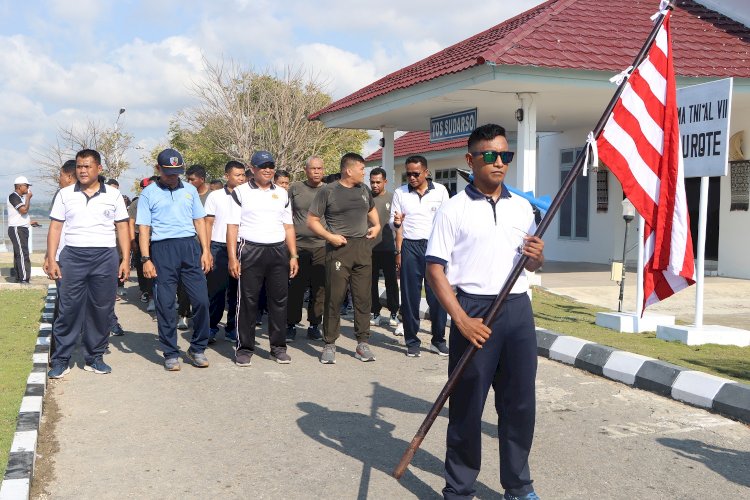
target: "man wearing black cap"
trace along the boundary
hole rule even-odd
[[[28,245],[30,222],[29,209],[32,196],[28,179],[24,176],[18,176],[14,182],[14,191],[7,197],[8,227],[8,233],[14,249],[14,269],[17,282],[22,283],[29,283],[31,267]]]
[[[285,330],[288,293],[288,279],[294,277],[298,270],[298,256],[290,202],[286,191],[273,184],[275,166],[273,156],[265,151],[257,151],[251,158],[254,174],[254,179],[239,186],[232,191],[233,204],[227,224],[226,238],[230,274],[239,280],[239,304],[237,318],[238,337],[235,362],[239,366],[250,366],[255,347],[255,323],[261,286],[266,285],[268,312],[268,331],[271,355],[279,364],[289,364],[292,358],[287,354]],[[239,251],[237,249],[239,235]]]
[[[184,164],[181,154],[173,149],[166,149],[158,155],[159,180],[148,185],[142,192],[138,202],[137,223],[139,227],[139,240],[144,276],[154,279],[154,292],[160,342],[164,351],[165,369],[169,371],[180,371],[175,312],[175,297],[178,278],[182,280],[194,309],[193,334],[186,356],[196,367],[208,367],[209,363],[204,353],[209,337],[208,293],[205,275],[211,268],[212,261],[205,228],[205,211],[195,187],[180,180],[179,175],[184,174]],[[195,239],[196,233],[200,244]]]

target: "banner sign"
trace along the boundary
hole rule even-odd
[[[708,83],[677,89],[678,116],[683,159],[686,178],[697,177],[726,176],[728,167],[728,156],[730,115],[733,79],[729,78]]]
[[[445,141],[470,136],[471,132],[477,127],[477,108],[463,111],[430,118],[430,142],[432,143]]]

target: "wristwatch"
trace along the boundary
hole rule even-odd
[[[395,253],[395,255],[399,255],[401,254],[401,250],[396,250]]]
[[[141,256],[141,262],[144,263],[145,263],[151,260],[151,257],[149,256]]]

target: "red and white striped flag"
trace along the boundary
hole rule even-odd
[[[676,97],[676,89],[671,47],[670,18],[672,12],[668,12],[647,57],[632,73],[597,142],[599,157],[620,180],[625,194],[645,220],[644,307],[658,302],[694,283],[694,261],[684,182],[684,171],[680,145]]]

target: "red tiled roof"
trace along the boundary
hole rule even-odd
[[[430,133],[425,131],[413,131],[405,134],[394,141],[394,158],[407,157],[416,154],[423,154],[429,152],[440,151],[459,148],[466,148],[467,144],[467,137],[442,142],[430,143]],[[382,147],[364,159],[368,162],[382,159]]]
[[[517,16],[413,64],[390,74],[310,115],[309,119],[317,119],[323,114],[334,112],[391,92],[491,62],[501,65],[531,66],[553,68],[618,72],[629,66],[648,35],[652,24],[647,20],[658,6],[656,0],[630,0],[622,2],[602,2],[598,0],[550,0]],[[699,77],[735,77],[750,78],[750,28],[690,0],[677,0],[672,23],[675,72],[680,76]]]

